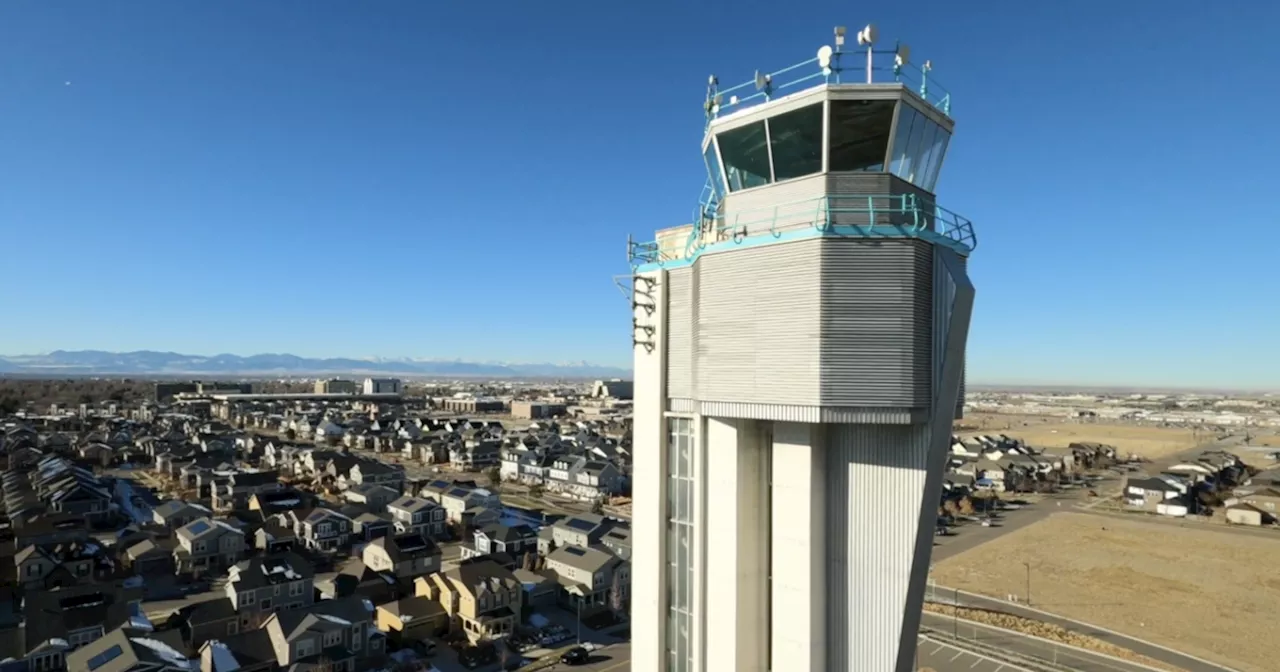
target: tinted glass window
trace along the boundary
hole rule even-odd
[[[902,104],[899,108],[898,118],[892,148],[892,158],[890,168],[890,172],[901,177],[905,178],[909,170],[909,163],[908,148],[913,126],[920,116],[910,105]]]
[[[895,105],[894,101],[830,101],[830,142],[829,171],[883,171]]]
[[[931,192],[935,190],[936,185],[942,164],[948,147],[951,134],[945,130],[939,128],[937,135],[936,134],[929,170],[920,186]]]
[[[770,167],[767,141],[764,122],[763,121],[720,133],[716,138],[727,177],[729,190],[733,191],[766,184],[771,181]]]
[[[931,170],[934,157],[934,150],[937,137],[942,130],[937,124],[930,121],[926,123],[919,151],[920,161],[912,180],[917,186],[923,187]]]
[[[704,158],[710,181],[716,193],[717,197],[722,197],[725,192],[725,186],[714,139],[708,146]]]
[[[916,176],[922,174],[923,153],[927,143],[927,138],[931,136],[935,125],[922,114],[916,113],[906,151],[907,161],[904,167],[904,172],[900,176],[912,183],[916,183]]]
[[[822,104],[816,104],[782,114],[768,120],[775,180],[782,180],[822,172]]]

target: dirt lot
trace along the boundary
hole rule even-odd
[[[1265,435],[1256,437],[1252,443],[1255,445],[1280,448],[1280,435]]]
[[[979,427],[978,431],[963,431],[960,436],[988,433],[1000,433],[1019,438],[1033,446],[1049,448],[1064,448],[1074,442],[1096,442],[1115,446],[1121,454],[1136,453],[1148,459],[1156,459],[1186,450],[1213,440],[1212,435],[1190,429],[1146,426],[1140,425],[1066,422],[1061,418],[1048,418],[1036,416],[1022,416],[975,414],[972,418],[966,416],[965,425]]]
[[[1239,534],[1077,514],[1058,514],[935,565],[933,576],[940,584],[1002,598],[1010,594],[1025,595],[1027,576],[1026,563],[1030,563],[1032,605],[1038,608],[1108,628],[1250,672],[1274,671],[1274,616],[1280,600],[1280,580],[1274,572],[1280,541]]]

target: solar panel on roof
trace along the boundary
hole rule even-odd
[[[190,525],[188,529],[191,534],[197,535],[202,534],[210,529],[210,525],[205,521],[198,521]]]
[[[416,504],[416,500],[412,498],[407,498],[403,504],[403,506],[407,507],[411,507],[415,505]]]
[[[586,553],[585,550],[577,547],[569,546],[565,547],[566,552],[572,554],[576,556],[585,556]]]
[[[89,670],[95,670],[110,662],[123,654],[122,647],[118,644],[110,647],[104,651],[90,658],[87,662],[87,666]]]
[[[589,521],[574,518],[568,521],[567,525],[572,528],[583,531],[589,531],[597,527]]]

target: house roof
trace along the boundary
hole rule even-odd
[[[314,578],[314,570],[311,564],[296,552],[283,552],[257,557],[237,564],[228,571],[228,581],[236,586],[237,590],[248,590],[276,584],[287,583]]]
[[[582,547],[570,545],[559,547],[546,558],[548,563],[556,562],[594,574],[607,567],[620,561],[616,556],[606,551],[591,547]]]

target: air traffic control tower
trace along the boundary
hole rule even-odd
[[[971,223],[938,205],[934,195],[952,134],[951,99],[933,80],[929,63],[914,65],[906,47],[877,44],[874,27],[847,38],[843,29],[814,59],[727,89],[710,78],[702,149],[709,177],[693,224],[659,231],[654,242],[629,242],[635,354],[632,599],[632,668],[649,672],[906,672],[912,665],[952,422],[962,409],[964,357],[973,293],[965,268],[976,241]]]

